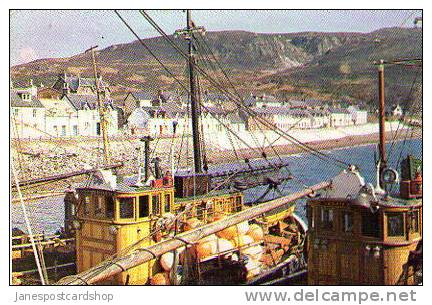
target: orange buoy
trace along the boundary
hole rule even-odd
[[[252,237],[254,241],[258,242],[263,240],[264,238],[264,234],[263,230],[260,226],[256,224],[253,224],[249,226],[249,229],[246,234],[251,237]]]
[[[174,261],[174,253],[172,252],[167,252],[162,255],[160,259],[160,264],[162,268],[166,271],[170,271],[173,265]]]
[[[212,255],[216,252],[216,241],[209,241],[207,242],[199,243],[196,248],[198,258],[201,259],[205,258]]]
[[[248,221],[243,221],[245,222],[242,222],[238,224],[237,225],[238,231],[239,233],[237,234],[243,235],[247,233],[249,229],[249,225]]]
[[[235,246],[236,247],[242,247],[242,246],[250,244],[254,242],[253,238],[247,235],[240,235],[232,239],[231,240]]]
[[[169,274],[166,272],[160,272],[162,273],[158,273],[153,276],[150,281],[151,285],[170,285],[169,278]]]
[[[218,240],[217,238],[217,252],[224,252],[229,251],[235,248],[232,242],[228,240],[223,238],[219,238]]]
[[[184,231],[188,231],[196,228],[202,225],[201,221],[196,218],[191,218],[187,220],[186,221],[184,227]]]

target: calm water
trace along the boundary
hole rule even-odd
[[[336,175],[341,171],[340,167],[334,165],[333,163],[325,162],[313,156],[305,154],[301,154],[281,158],[284,162],[288,162],[288,168],[291,174],[296,178],[285,183],[279,186],[280,192],[284,195],[304,188],[304,185],[311,185],[328,179]],[[63,226],[64,209],[63,204],[63,197],[54,197],[30,203],[26,205],[33,231],[37,233],[43,231],[48,234],[53,233]],[[374,154],[376,147],[375,145],[367,145],[348,148],[338,149],[327,152],[330,155],[346,162],[357,165],[367,182],[375,184],[376,177],[375,177]],[[395,168],[402,151],[402,159],[409,153],[422,159],[422,141],[420,139],[404,142],[396,142],[392,149],[390,144],[386,145],[389,153],[389,164]],[[25,226],[21,206],[16,203],[11,205],[11,217],[12,227],[18,227],[24,231]],[[266,191],[267,187],[263,186],[245,191],[246,201],[255,201]],[[298,202],[297,209],[297,213],[304,217],[305,213],[305,205],[304,200]],[[218,170],[233,168],[232,163],[218,166]],[[272,191],[263,199],[269,199],[280,195]],[[254,164],[266,164],[266,161],[254,161]]]

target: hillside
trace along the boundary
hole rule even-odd
[[[373,96],[375,71],[371,61],[382,58],[387,59],[422,56],[422,29],[382,29],[372,33],[310,33],[262,34],[238,31],[208,32],[204,38],[215,56],[224,67],[240,91],[244,93],[251,91],[262,91],[292,95],[327,96],[338,96],[347,95],[359,98],[369,99]],[[98,52],[98,61],[104,78],[108,80],[115,94],[121,94],[129,90],[140,90],[173,89],[178,88],[173,80],[136,40],[134,42],[110,46]],[[29,63],[11,67],[12,80],[20,81],[32,78],[37,83],[43,82],[46,86],[55,80],[57,74],[64,72],[85,75],[91,75],[91,60],[89,54],[79,54],[69,58],[53,59],[42,59]],[[145,39],[145,42],[158,56],[179,78],[184,79],[186,72],[185,61],[160,37]],[[389,77],[390,86],[395,86],[395,77],[390,72]],[[182,40],[174,38],[185,51],[187,46]],[[402,74],[407,81],[412,78],[412,72]]]

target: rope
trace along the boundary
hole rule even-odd
[[[24,217],[25,222],[30,238],[30,242],[31,242],[37,268],[40,278],[42,286],[43,284],[44,286],[46,282],[45,279],[45,273],[43,272],[39,256],[39,253],[37,249],[29,219],[27,213],[26,207],[23,198],[19,184],[19,182],[16,171],[12,155],[11,157],[11,166],[16,186],[17,191],[19,196],[20,202]]]

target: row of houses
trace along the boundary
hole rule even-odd
[[[205,133],[214,133],[223,132],[227,129],[237,132],[247,130],[251,131],[272,129],[274,125],[283,130],[288,130],[292,128],[307,129],[356,125],[366,124],[368,119],[368,112],[356,106],[350,106],[346,108],[334,107],[334,103],[317,100],[291,100],[282,102],[271,96],[254,97],[250,96],[244,100],[245,105],[255,114],[253,115],[244,111],[228,111],[221,109],[228,104],[226,99],[222,96],[210,94],[204,94],[203,99],[203,105],[201,113],[201,122]],[[191,124],[189,116],[189,107],[190,103],[187,98],[159,92],[156,96],[146,93],[129,93],[126,97],[124,103],[125,124],[124,132],[132,134],[171,135],[175,134],[190,133],[191,129]],[[263,124],[259,117],[264,119],[271,124]]]
[[[26,86],[11,86],[11,108],[16,127],[15,135],[24,138],[34,138],[49,136],[67,137],[80,136],[98,136],[101,132],[95,82],[95,78],[85,78],[78,76],[61,74],[51,87],[37,86],[31,82]],[[222,95],[204,92],[202,96],[203,106],[201,110],[201,121],[203,132],[214,134],[225,132],[227,128],[234,132],[262,130],[271,129],[273,125],[283,130],[295,129],[309,129],[367,124],[369,113],[358,106],[343,107],[341,102],[308,99],[304,100],[282,100],[270,95],[255,96],[250,94],[242,101],[255,115],[243,111],[239,111]],[[99,76],[98,80],[101,94],[105,104],[109,135],[123,134],[143,135],[148,134],[155,136],[191,133],[190,106],[189,98],[174,92],[158,92],[154,94],[146,92],[130,92],[120,101],[114,102],[111,98],[111,92],[108,84]],[[262,124],[258,117],[264,118],[269,124]]]
[[[101,131],[99,110],[95,85],[95,79],[60,75],[52,87],[35,87],[32,82],[27,86],[15,86],[11,83],[10,94],[10,103],[14,127],[12,137],[27,138],[66,137],[83,136],[94,137],[100,135]],[[108,124],[108,134],[113,135],[118,133],[118,112],[109,96],[109,89],[105,86],[103,81],[99,79],[101,85],[104,104],[105,114]]]

